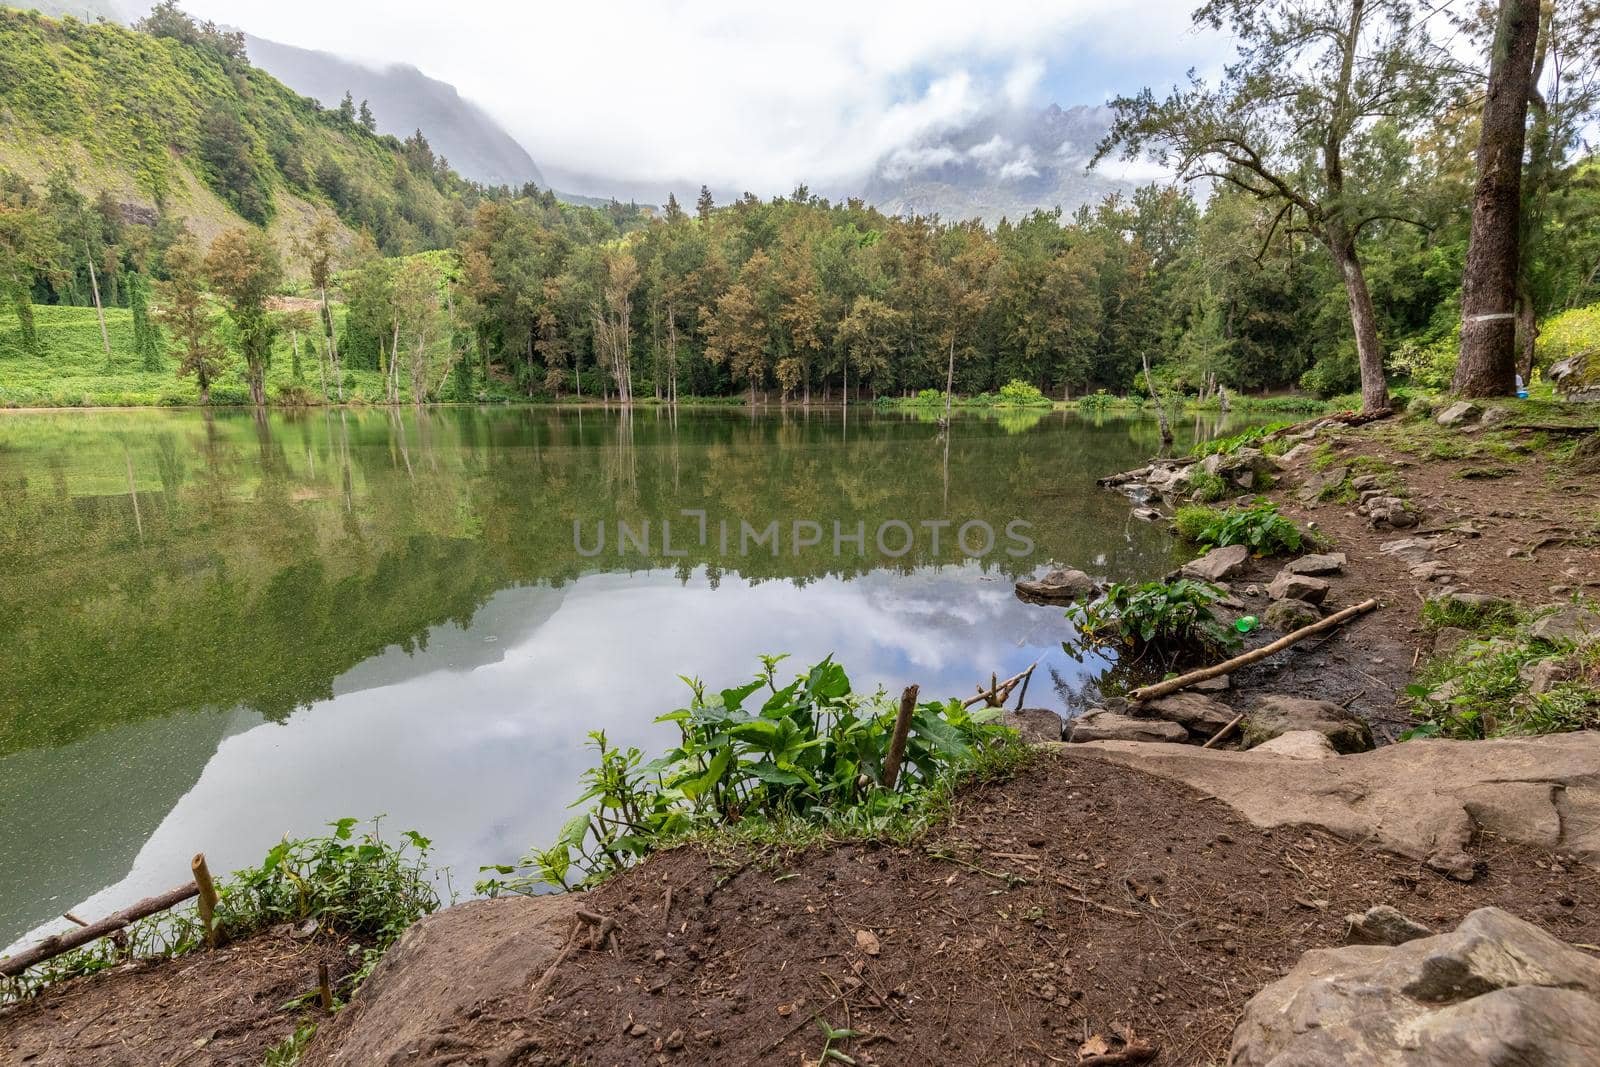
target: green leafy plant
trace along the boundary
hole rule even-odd
[[[1191,499],[1204,503],[1211,503],[1222,499],[1228,494],[1228,485],[1220,475],[1196,468],[1190,476],[1190,485]]]
[[[613,747],[602,730],[589,734],[598,762],[581,776],[585,789],[573,806],[586,808],[568,822],[550,847],[533,851],[518,864],[483,868],[496,876],[479,883],[480,891],[491,893],[594,884],[670,843],[694,834],[737,825],[743,833],[784,822],[867,832],[885,829],[901,818],[932,809],[954,776],[980,768],[989,754],[1010,749],[1016,734],[998,723],[997,709],[966,710],[959,700],[920,703],[914,710],[900,774],[892,789],[884,786],[884,769],[899,705],[881,689],[867,697],[853,692],[848,675],[829,657],[783,686],[776,679],[781,657],[762,657],[763,671],[751,682],[714,692],[698,679],[684,679],[692,694],[688,705],[658,718],[679,727],[680,743],[648,763],[638,749]]]
[[[1189,450],[1192,457],[1201,458],[1215,454],[1232,454],[1241,448],[1249,446],[1260,446],[1270,435],[1293,425],[1286,422],[1276,422],[1266,425],[1252,427],[1233,435],[1198,442]]]
[[[1218,509],[1199,507],[1180,508],[1175,516],[1175,524],[1181,536],[1203,547],[1224,547],[1232,545],[1246,545],[1257,557],[1297,553],[1317,544],[1316,540],[1280,514],[1276,505],[1259,497],[1250,507]]]
[[[275,924],[315,922],[318,930],[351,939],[363,959],[351,987],[365,977],[380,956],[414,921],[440,906],[426,859],[432,843],[413,830],[401,834],[397,844],[382,839],[377,823],[358,836],[354,830],[358,820],[348,817],[330,825],[333,832],[327,836],[284,841],[272,848],[259,866],[243,869],[219,884],[215,923],[224,940],[241,939]],[[204,927],[195,909],[187,906],[155,915],[125,927],[123,947],[105,938],[40,964],[16,979],[0,984],[0,1002],[23,998],[52,983],[96,972],[129,958],[178,956],[204,944]]]
[[[1221,591],[1207,583],[1187,578],[1169,582],[1150,582],[1135,586],[1114,583],[1099,600],[1074,606],[1067,612],[1085,636],[1097,643],[1114,643],[1142,651],[1152,648],[1171,653],[1200,650],[1211,651],[1237,648],[1241,637],[1218,619],[1211,606],[1222,596]]]
[[[1043,394],[1039,388],[1030,383],[1013,379],[998,390],[997,404],[1003,406],[1025,407],[1030,406],[1051,406],[1051,400]]]

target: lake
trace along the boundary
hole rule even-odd
[[[70,909],[91,918],[188,879],[189,857],[203,849],[218,872],[254,863],[283,835],[313,835],[337,817],[383,815],[387,832],[414,828],[432,838],[459,891],[469,892],[481,864],[511,861],[552,836],[576,794],[588,730],[652,750],[676,736],[653,718],[686,702],[681,673],[723,686],[755,675],[758,654],[791,652],[790,670],[834,653],[859,689],[920,683],[924,697],[973,694],[977,682],[1040,662],[1027,702],[1062,710],[1081,705],[1109,663],[1063,650],[1074,634],[1061,609],[1019,602],[1012,581],[1062,562],[1110,579],[1146,579],[1171,569],[1177,550],[1165,528],[1131,520],[1126,499],[1093,486],[1097,476],[1134,465],[1158,447],[1153,419],[1031,411],[957,416],[949,432],[915,415],[786,411],[443,408],[253,414],[158,410],[0,414],[0,946]],[[1180,446],[1221,429],[1211,417],[1179,427]]]

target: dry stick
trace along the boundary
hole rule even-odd
[[[914,683],[904,690],[883,772],[882,782],[884,790],[893,791],[897,780],[920,687]]]
[[[1233,731],[1245,716],[1241,713],[1226,724],[1202,745],[1202,749],[1210,749]]]
[[[219,898],[206,862],[204,853],[197,853],[192,860],[191,867],[195,885],[198,895],[198,912],[203,924],[206,946],[212,948],[216,947],[217,937],[214,921],[214,913],[219,902]]]
[[[331,1012],[333,1008],[333,996],[330,979],[329,965],[323,961],[319,966],[318,974],[319,986],[319,998],[321,1009],[325,1012]]]
[[[987,699],[997,690],[1006,690],[1009,696],[1009,690],[1015,686],[1037,666],[1037,660],[1028,669],[1005,681],[1000,683],[989,692],[981,692],[963,702],[963,707],[969,707]]]
[[[1372,598],[1359,604],[1346,608],[1315,623],[1294,631],[1271,643],[1218,664],[1190,672],[1181,676],[1135,690],[1128,694],[1128,699],[1135,702],[1155,699],[1181,690],[1199,682],[1230,673],[1239,668],[1266,658],[1310,636],[1333,629],[1358,616],[1376,609],[1379,605],[1378,599]]]
[[[68,932],[47,937],[29,949],[0,961],[0,977],[15,977],[34,965],[113,933],[137,920],[168,909],[196,895],[199,889],[192,882],[138,902],[99,921]]]

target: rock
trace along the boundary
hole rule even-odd
[[[1513,417],[1513,413],[1509,408],[1496,405],[1485,410],[1479,422],[1482,427],[1489,428],[1507,422]]]
[[[1576,1067],[1595,1063],[1600,1044],[1600,961],[1498,908],[1483,908],[1469,914],[1453,932],[1412,940],[1397,946],[1354,946],[1308,951],[1289,973],[1251,998],[1235,1031],[1229,1061],[1234,1067],[1382,1065],[1386,1067],[1458,1067],[1495,1064],[1507,1067]]]
[[[1453,654],[1463,642],[1473,639],[1474,635],[1469,631],[1461,628],[1446,626],[1439,629],[1435,636],[1433,648],[1435,655],[1446,656]]]
[[[1384,484],[1382,477],[1376,474],[1364,474],[1351,479],[1351,488],[1359,493],[1364,493],[1381,490]]]
[[[1312,554],[1303,556],[1286,564],[1283,570],[1289,573],[1301,575],[1320,576],[1339,574],[1347,564],[1347,555],[1342,553]]]
[[[1419,394],[1411,397],[1406,406],[1407,413],[1414,416],[1431,417],[1434,405],[1432,399],[1426,396]]]
[[[1491,618],[1512,614],[1515,609],[1513,603],[1506,598],[1485,594],[1448,590],[1430,597],[1428,603],[1435,605],[1440,610],[1476,619]]]
[[[1180,572],[1183,576],[1212,582],[1221,581],[1234,576],[1243,570],[1249,558],[1248,548],[1242,545],[1233,545],[1215,549],[1203,556],[1183,565]]]
[[[1311,730],[1325,735],[1334,749],[1341,753],[1351,753],[1371,750],[1374,746],[1373,734],[1367,723],[1347,710],[1327,701],[1273,694],[1262,697],[1240,725],[1247,750],[1290,731]]]
[[[1060,742],[1064,735],[1064,722],[1061,716],[1053,710],[1041,708],[1023,708],[1013,711],[1005,711],[1001,718],[1002,724],[1015,730],[1021,735],[1022,740],[1029,743]]]
[[[1434,932],[1429,928],[1410,919],[1394,907],[1380,904],[1370,908],[1364,913],[1345,915],[1347,926],[1346,943],[1395,946],[1422,938],[1433,936]]]
[[[1320,499],[1325,491],[1335,489],[1343,483],[1349,474],[1350,467],[1343,465],[1329,467],[1308,476],[1297,493],[1298,499],[1306,503],[1314,503]]]
[[[1565,852],[1600,870],[1600,731],[1581,731],[1536,737],[1465,741],[1418,739],[1332,760],[1291,760],[1254,751],[1205,750],[1197,746],[1106,743],[1062,747],[1057,751],[1111,762],[1176,781],[1221,800],[1258,827],[1316,826],[1348,841],[1365,842],[1415,860],[1459,879],[1472,880],[1477,866],[1469,850],[1484,830],[1508,841]]]
[[[1383,495],[1382,491],[1369,491],[1376,494],[1366,499],[1357,510],[1368,516],[1374,528],[1388,526],[1397,529],[1408,529],[1420,524],[1420,516],[1405,499],[1390,495]]]
[[[1278,457],[1281,466],[1296,466],[1310,456],[1315,450],[1313,446],[1307,442],[1301,442]]]
[[[1228,454],[1216,453],[1202,459],[1200,466],[1204,471],[1220,478],[1229,485],[1245,489],[1251,489],[1268,479],[1279,469],[1276,461],[1258,449],[1245,447]]]
[[[1436,542],[1430,538],[1412,537],[1384,542],[1379,547],[1379,551],[1393,556],[1404,563],[1415,564],[1427,561],[1434,558],[1434,549]]]
[[[1157,509],[1149,507],[1139,507],[1132,510],[1133,517],[1142,521],[1149,522],[1159,522],[1164,518],[1163,514]]]
[[[1329,583],[1322,579],[1293,572],[1285,568],[1272,580],[1267,589],[1268,595],[1274,600],[1295,599],[1314,605],[1319,604],[1327,597],[1331,587]]]
[[[1539,694],[1548,692],[1565,674],[1566,664],[1559,658],[1548,658],[1523,666],[1519,671],[1519,679],[1525,683],[1530,693]]]
[[[1229,707],[1199,693],[1183,691],[1149,701],[1140,702],[1131,706],[1130,714],[1139,718],[1157,719],[1180,725],[1192,735],[1207,740],[1236,716]]]
[[[1192,684],[1189,688],[1194,691],[1205,692],[1219,692],[1226,691],[1231,687],[1230,675],[1225,674]]]
[[[1420,581],[1443,581],[1457,577],[1456,572],[1449,567],[1445,562],[1438,560],[1429,560],[1411,566],[1408,572],[1413,579]]]
[[[1262,617],[1264,623],[1270,628],[1286,633],[1296,630],[1316,622],[1322,617],[1320,611],[1314,606],[1303,601],[1292,599],[1283,599],[1272,602],[1264,611]]]
[[[1151,719],[1141,719],[1101,709],[1089,711],[1070,721],[1069,741],[1073,743],[1114,740],[1118,741],[1182,743],[1188,740],[1188,732],[1180,724]]]
[[[1481,413],[1481,408],[1468,401],[1457,401],[1447,406],[1436,417],[1437,424],[1446,427],[1462,425],[1476,419]]]
[[[1080,570],[1068,568],[1051,571],[1039,578],[1018,581],[1015,588],[1018,595],[1026,599],[1053,602],[1064,602],[1095,595],[1100,591],[1100,586],[1088,575]]]
[[[1255,747],[1253,751],[1271,754],[1291,759],[1310,760],[1337,758],[1339,754],[1333,747],[1326,735],[1314,730],[1292,730],[1279,735]]]
[[[1530,629],[1530,637],[1552,643],[1585,645],[1600,637],[1600,614],[1588,608],[1569,604],[1539,618]]]

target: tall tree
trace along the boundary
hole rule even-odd
[[[1516,391],[1516,311],[1522,207],[1521,181],[1528,106],[1533,82],[1540,17],[1539,0],[1501,0],[1491,52],[1488,83],[1477,155],[1478,178],[1473,201],[1471,231],[1463,283],[1461,349],[1452,389],[1462,396],[1476,397],[1503,395]]]
[[[22,348],[27,354],[38,355],[39,347],[32,309],[32,288],[36,277],[48,273],[57,255],[54,245],[54,236],[42,211],[26,183],[0,171],[0,299],[11,306],[17,317]]]
[[[158,319],[171,333],[177,345],[179,355],[178,376],[195,376],[201,405],[209,404],[212,381],[224,366],[223,353],[215,338],[213,317],[206,302],[204,264],[199,247],[191,235],[184,233],[165,251],[164,262],[169,281],[158,283]]]
[[[1158,102],[1150,90],[1113,101],[1116,118],[1095,159],[1119,149],[1132,160],[1148,150],[1186,179],[1205,178],[1229,182],[1278,207],[1277,220],[1304,225],[1329,251],[1344,287],[1359,360],[1364,410],[1381,410],[1389,405],[1383,353],[1358,243],[1363,228],[1380,219],[1410,220],[1405,185],[1384,161],[1405,145],[1402,137],[1434,114],[1457,64],[1434,42],[1408,0],[1211,0],[1194,14],[1196,24],[1230,28],[1237,40],[1238,57],[1214,87],[1191,74],[1190,83]],[[1358,170],[1347,171],[1347,160],[1360,160]]]
[[[281,267],[277,250],[265,233],[254,229],[237,228],[224,232],[215,239],[205,259],[205,271],[215,289],[227,302],[228,314],[233,323],[244,360],[252,403],[259,408],[265,405],[265,374],[270,362],[275,326],[265,306],[281,280]]]
[[[418,256],[407,259],[397,273],[394,288],[396,342],[392,359],[391,378],[398,383],[399,341],[404,336],[410,345],[409,370],[412,402],[421,405],[429,393],[428,347],[437,327],[440,309],[440,280],[438,272],[426,258]],[[397,387],[393,398],[398,399]]]
[[[321,215],[305,235],[297,240],[296,251],[305,259],[312,284],[317,290],[320,307],[321,331],[329,365],[335,380],[335,389],[340,403],[344,400],[343,378],[327,291],[332,279],[337,248],[338,224],[332,216]]]

